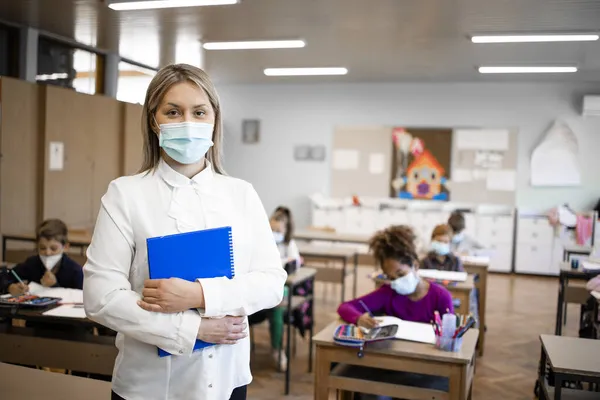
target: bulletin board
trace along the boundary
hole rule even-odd
[[[475,204],[493,204],[514,206],[516,198],[517,131],[513,129],[460,128],[452,127],[427,128],[421,127],[402,127],[414,137],[434,135],[435,157],[442,167],[450,165],[449,171],[444,171],[443,190],[448,195],[434,199]],[[394,132],[398,130],[398,126],[373,126],[369,127],[339,127],[334,130],[331,163],[330,197],[346,197],[354,195],[374,197],[398,197],[398,184],[394,182],[398,174],[397,150],[393,138]],[[439,146],[449,146],[448,152],[444,152]]]

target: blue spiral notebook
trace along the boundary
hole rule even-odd
[[[150,279],[159,279],[178,278],[191,281],[202,278],[226,277],[230,279],[234,277],[234,264],[232,234],[231,226],[151,238],[147,239],[148,258]],[[214,344],[197,340],[194,347],[194,351]],[[163,357],[171,354],[161,349],[158,349],[159,356]]]

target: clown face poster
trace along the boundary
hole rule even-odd
[[[426,200],[447,201],[451,198],[447,183],[450,178],[451,155],[452,145],[452,129],[403,128],[398,126],[392,130],[392,143],[393,141],[391,196],[396,198]]]

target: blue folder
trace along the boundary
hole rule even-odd
[[[234,267],[233,248],[231,227],[217,228],[158,237],[148,238],[147,243],[149,270],[150,279],[158,279],[179,278],[190,281],[202,278],[226,277],[230,279],[234,277]],[[194,347],[194,351],[213,344],[197,340]],[[171,355],[167,352],[158,348],[158,352],[161,357]]]

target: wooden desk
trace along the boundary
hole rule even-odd
[[[109,400],[111,395],[111,383],[102,381],[78,377],[70,375],[48,372],[36,369],[0,363],[0,392],[2,400],[62,400],[66,399],[73,400]]]
[[[470,297],[475,287],[474,276],[475,275],[469,274],[467,276],[467,280],[463,282],[459,282],[445,286],[455,299],[459,299],[461,303],[460,306],[456,311],[458,313],[468,315],[470,311]]]
[[[588,281],[600,273],[598,271],[592,272],[586,272],[580,267],[576,269],[571,268],[571,262],[562,262],[560,268],[558,294],[556,316],[555,335],[560,336],[562,333],[563,320],[564,320],[566,300],[568,300],[568,285],[570,280]]]
[[[477,288],[479,292],[478,302],[479,314],[480,330],[478,344],[478,348],[479,356],[483,356],[484,353],[485,339],[486,313],[487,301],[488,273],[489,265],[489,257],[463,257],[462,259],[464,268],[467,273],[477,275],[479,279],[475,281],[475,288]]]
[[[302,267],[295,272],[289,275],[285,284],[288,289],[288,298],[284,299],[281,306],[285,307],[287,311],[287,325],[286,346],[285,350],[287,359],[287,363],[285,375],[285,395],[288,395],[290,390],[291,362],[291,345],[293,310],[307,301],[311,302],[313,311],[314,309],[314,299],[313,295],[307,296],[294,296],[293,293],[295,288],[308,281],[312,281],[314,286],[314,281],[317,274],[317,270],[309,267]],[[314,325],[314,310],[312,316],[313,323],[310,325],[308,368],[309,372],[312,372],[312,365],[313,345],[312,341]]]
[[[473,380],[476,357],[475,350],[478,334],[477,330],[470,330],[465,334],[461,351],[454,353],[437,350],[433,345],[399,340],[392,340],[373,343],[366,345],[363,358],[357,358],[357,349],[336,345],[333,341],[333,333],[339,322],[333,322],[315,336],[316,352],[315,377],[315,400],[328,400],[330,389],[358,392],[365,392],[378,395],[402,398],[448,400],[467,400],[470,396]],[[449,392],[443,392],[438,390],[418,388],[390,383],[374,383],[368,380],[337,376],[331,369],[331,363],[336,363],[389,370],[435,375],[449,378]]]
[[[542,347],[542,353],[541,366],[538,379],[541,384],[541,391],[548,400],[572,399],[583,400],[600,399],[600,393],[562,388],[562,381],[572,380],[596,383],[600,383],[600,347],[597,340],[547,335],[541,335],[540,339]],[[554,373],[554,387],[549,386],[546,379],[546,368],[547,362]]]
[[[311,265],[317,272],[316,279],[321,281],[337,283],[341,283],[341,302],[344,302],[345,294],[345,283],[346,277],[349,273],[347,268],[350,261],[353,261],[353,297],[356,298],[357,288],[357,279],[358,257],[357,251],[349,248],[312,245],[308,245],[299,243],[298,246],[300,254],[305,260],[342,262],[342,269],[327,267],[318,267]]]
[[[302,230],[295,232],[294,237],[296,240],[303,241],[310,241],[314,240],[319,241],[326,241],[338,243],[346,243],[359,244],[363,245],[368,244],[371,235],[351,234],[313,230]]]
[[[8,318],[5,322],[0,324],[0,362],[4,362],[77,371],[111,376],[118,351],[115,345],[115,338],[111,336],[96,336],[88,333],[82,328],[99,327],[101,326],[87,319],[56,317],[41,315],[52,307],[41,310],[29,310],[7,307],[0,307],[0,317]],[[74,327],[72,331],[66,330],[58,330],[52,326],[41,328],[28,328],[11,326],[11,318],[34,322],[44,322]]]
[[[8,234],[2,234],[2,255],[1,259],[6,261],[7,242],[9,241],[33,243],[37,242],[36,234],[32,233]],[[89,246],[91,242],[91,234],[87,233],[79,232],[74,233],[70,233],[68,236],[68,240],[71,248],[75,247],[80,249],[80,254],[83,256],[86,250]]]

